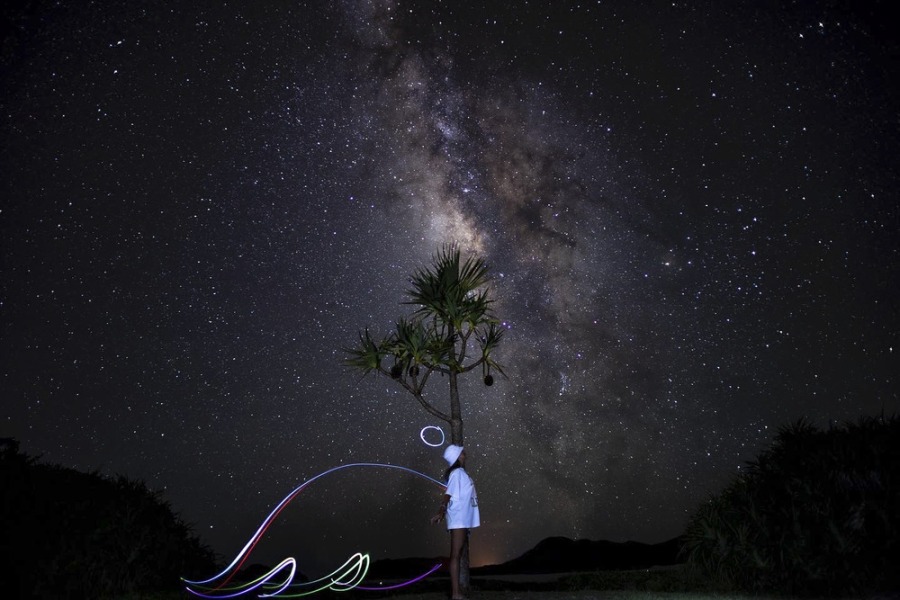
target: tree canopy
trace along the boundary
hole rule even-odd
[[[453,444],[463,444],[462,420],[457,381],[457,376],[480,368],[484,384],[493,385],[493,370],[505,376],[502,367],[493,356],[503,337],[504,329],[493,313],[489,285],[491,278],[484,259],[478,256],[463,257],[456,246],[445,246],[434,256],[431,265],[419,269],[411,276],[405,304],[416,307],[410,316],[398,318],[394,331],[380,339],[374,338],[367,327],[360,332],[358,345],[347,350],[346,365],[361,370],[364,374],[379,373],[389,376],[410,393],[429,413],[450,425]],[[450,396],[449,410],[443,410],[423,396],[427,384],[434,373],[448,376]]]

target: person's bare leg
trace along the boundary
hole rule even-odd
[[[451,541],[450,560],[449,565],[451,584],[451,600],[456,600],[462,597],[460,593],[459,576],[460,559],[466,536],[467,529],[450,529]]]

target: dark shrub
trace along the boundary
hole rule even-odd
[[[215,565],[213,552],[201,543],[158,493],[150,491],[145,484],[122,477],[107,478],[95,473],[88,474],[57,466],[44,465],[18,452],[18,444],[6,439],[0,446],[0,520],[2,527],[0,561],[11,568],[11,576],[4,581],[4,596],[23,598],[100,598],[129,593],[174,589],[180,586],[179,577],[211,573]]]
[[[900,419],[864,419],[856,423],[821,431],[801,421],[780,431],[771,446],[721,493],[699,508],[689,522],[684,550],[689,563],[695,570],[726,588],[799,594],[831,595],[896,590],[900,581],[896,565],[900,564]]]

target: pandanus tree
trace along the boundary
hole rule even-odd
[[[500,364],[495,361],[493,354],[503,338],[504,329],[494,315],[488,286],[491,280],[487,266],[481,257],[471,256],[463,259],[458,248],[447,245],[434,256],[430,266],[417,270],[411,277],[406,304],[416,307],[411,316],[398,319],[395,331],[380,339],[375,339],[367,328],[360,332],[358,346],[346,350],[348,356],[344,364],[360,370],[365,374],[380,373],[390,377],[411,394],[426,411],[448,424],[453,444],[463,445],[463,422],[459,390],[459,376],[473,371],[480,372],[485,385],[490,386],[494,383],[493,371],[505,376]],[[426,387],[435,374],[447,377],[449,389],[448,411],[424,396]]]
[[[359,345],[347,350],[346,365],[362,370],[363,374],[380,373],[390,377],[411,394],[426,411],[449,425],[452,444],[464,445],[463,422],[459,392],[459,376],[474,371],[481,373],[485,386],[493,385],[493,371],[505,376],[501,366],[494,360],[493,353],[502,340],[504,329],[492,313],[488,286],[491,279],[483,258],[473,256],[462,259],[458,247],[446,246],[433,257],[431,266],[416,271],[412,276],[406,304],[416,307],[411,316],[397,320],[395,331],[377,341],[366,328],[359,334]],[[443,410],[424,396],[426,386],[435,374],[447,377],[449,389],[449,409]],[[466,537],[460,563],[459,584],[464,594],[470,589],[468,541]]]

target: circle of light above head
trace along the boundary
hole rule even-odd
[[[445,435],[442,429],[438,426],[429,425],[424,427],[420,432],[420,437],[423,442],[427,445],[431,447],[440,447],[445,443],[446,439]],[[432,443],[427,440],[425,436],[425,432],[432,429],[439,431],[441,435],[441,441],[437,443]]]

